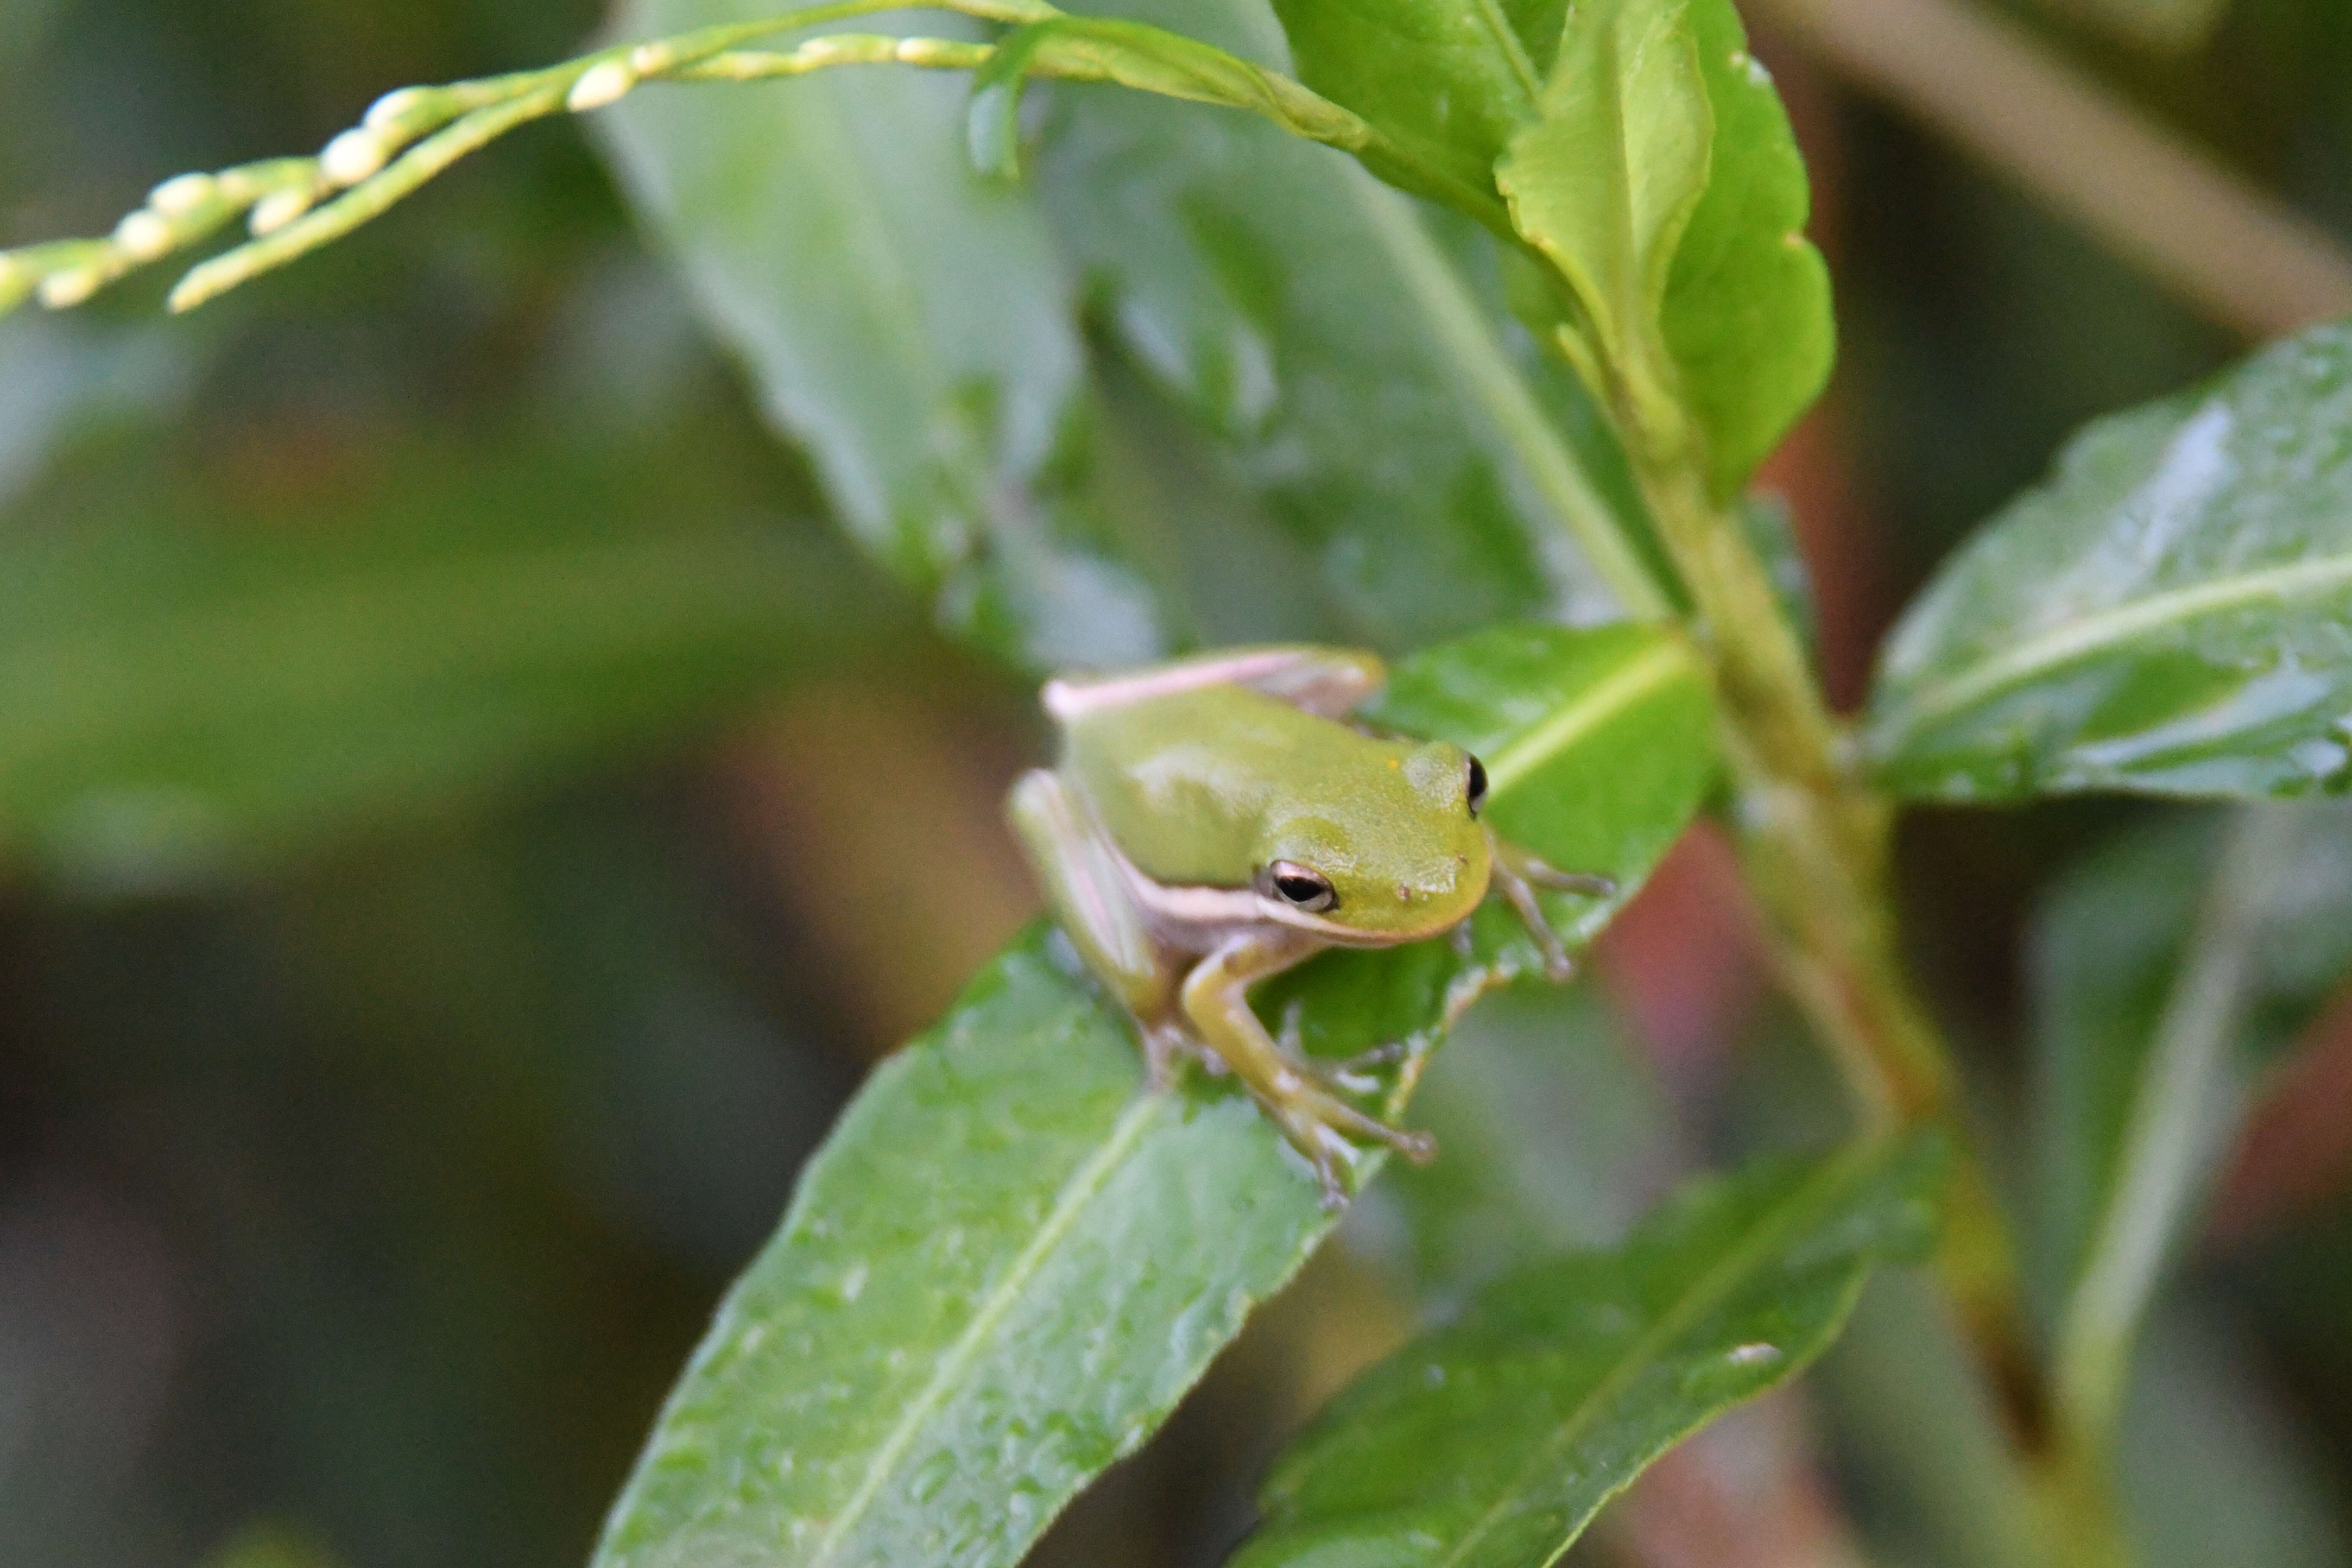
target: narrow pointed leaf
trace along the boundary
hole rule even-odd
[[[1359,1236],[1396,1249],[1388,1256],[1420,1302],[1458,1308],[1470,1290],[1533,1258],[1619,1244],[1685,1160],[1671,1109],[1645,1052],[1599,986],[1558,989],[1531,981],[1482,1001],[1432,1062],[1412,1100],[1412,1121],[1438,1138],[1444,1157],[1426,1166],[1391,1165],[1372,1195],[1397,1211],[1402,1225],[1367,1226]]]
[[[990,966],[940,1026],[877,1071],[803,1174],[782,1228],[735,1287],[674,1394],[607,1525],[598,1568],[750,1563],[867,1568],[909,1563],[1011,1564],[1088,1478],[1143,1440],[1264,1295],[1279,1286],[1330,1224],[1307,1170],[1244,1095],[1203,1078],[1178,1094],[1146,1096],[1129,1028],[1048,929],[1038,928]],[[1694,809],[1714,770],[1705,683],[1695,659],[1663,634],[1620,627],[1585,635],[1545,629],[1554,658],[1481,661],[1475,647],[1440,649],[1399,669],[1401,695],[1440,678],[1454,696],[1447,721],[1488,735],[1517,765],[1489,798],[1515,805],[1531,848],[1570,860],[1615,846],[1595,867],[1631,891]],[[1365,972],[1318,959],[1292,996],[1308,1021],[1348,1008],[1350,1021],[1317,1037],[1431,1037],[1483,978],[1432,988],[1414,967],[1441,941],[1381,955],[1412,978],[1367,987]],[[1687,788],[1590,802],[1572,837],[1546,836],[1572,814],[1547,812],[1532,795],[1608,766],[1634,735],[1685,760]],[[1674,648],[1677,673],[1632,678],[1657,647]],[[1596,661],[1587,645],[1598,637],[1619,651]]]
[[[1432,0],[1276,0],[1303,79],[1482,189],[1490,180],[1507,198],[1516,232],[1553,262],[1576,295],[1583,320],[1548,323],[1578,335],[1568,344],[1598,388],[1611,365],[1645,397],[1678,397],[1706,447],[1711,487],[1719,500],[1735,494],[1824,384],[1834,342],[1826,267],[1802,234],[1811,202],[1804,168],[1776,89],[1750,54],[1732,0],[1602,0],[1596,4],[1438,4]],[[1397,183],[1444,202],[1449,195],[1406,179]]]
[[[1029,95],[1051,92],[1034,186],[1007,185],[964,165],[952,78],[875,68],[714,94],[651,88],[614,107],[611,147],[633,202],[677,255],[707,321],[742,357],[774,423],[807,450],[838,516],[957,633],[1026,666],[1116,665],[1204,637],[1308,636],[1399,649],[1513,616],[1598,619],[1622,607],[1654,616],[1645,574],[1588,466],[1608,445],[1572,391],[1516,363],[1469,264],[1431,237],[1402,201],[1260,120],[1118,88],[1032,81]],[[1245,95],[1281,45],[1262,12],[1219,0],[1205,9],[1137,3],[1131,17],[1087,17],[1017,32],[966,112],[1000,163],[1013,149],[1009,99],[1018,48],[1090,52],[1171,92]],[[1115,342],[1178,407],[1126,395],[1133,381],[1089,368],[1079,319],[1097,304]],[[631,31],[730,17],[730,0],[647,0],[624,22]],[[1197,42],[1135,22],[1200,31]]]
[[[1786,113],[1769,77],[1751,54],[1732,0],[1692,0],[1688,14],[1714,122],[1708,183],[1675,254],[1663,310],[1664,339],[1679,371],[1684,397],[1706,438],[1711,487],[1718,501],[1735,496],[1825,385],[1833,356],[1835,335],[1827,266],[1803,233],[1810,211],[1810,183]]]
[[[1039,48],[1048,41],[1054,23],[1032,24],[1012,30],[1000,39],[986,64],[973,73],[967,115],[967,138],[971,162],[982,173],[1012,180],[1021,176],[1020,138],[1022,105],[1031,63]]]
[[[2097,853],[2058,884],[2037,922],[2032,992],[2037,1056],[2035,1110],[2045,1205],[2040,1237],[2058,1304],[2058,1375],[2062,1394],[2095,1429],[2116,1419],[2139,1327],[2168,1264],[2202,1208],[2217,1167],[2240,1123],[2252,1082],[2293,1041],[2352,969],[2352,806],[2328,801],[2155,824]]]
[[[1589,405],[1558,367],[1522,362],[1478,273],[1492,253],[1482,234],[1442,239],[1422,210],[1326,151],[1299,144],[1267,126],[1129,94],[1071,90],[1037,160],[1040,194],[1076,268],[1088,279],[1106,334],[1160,393],[1204,430],[1234,482],[1264,503],[1269,523],[1306,556],[1314,601],[1339,634],[1382,647],[1409,647],[1514,616],[1596,620],[1620,604],[1653,616],[1648,576],[1620,521],[1628,503],[1592,476],[1607,449]],[[1281,42],[1256,9],[1234,0],[1131,0],[1122,9],[1142,20],[1183,26],[1244,57],[1278,58]]]
[[[1725,1409],[1794,1375],[1834,1340],[1874,1267],[1921,1256],[1934,1237],[1938,1150],[1931,1140],[1863,1145],[1822,1161],[1769,1164],[1679,1194],[1614,1252],[1571,1256],[1508,1276],[1480,1292],[1461,1320],[1410,1345],[1346,1390],[1276,1464],[1265,1493],[1266,1523],[1234,1559],[1239,1568],[1519,1568],[1555,1562],[1604,1503],[1671,1446]]]
[[[1867,741],[1882,784],[1910,797],[1992,801],[2093,789],[2248,798],[2340,788],[2352,778],[2352,326],[2337,322],[2276,344],[2198,391],[2094,423],[2067,447],[2052,479],[1985,525],[1909,611],[1889,644],[1872,697]]]
[[[708,321],[746,363],[772,421],[805,447],[841,521],[866,549],[931,602],[943,624],[1024,666],[1128,662],[1153,656],[1172,636],[1167,609],[1142,578],[1103,483],[1093,443],[1099,416],[1075,320],[1072,285],[1030,196],[971,168],[965,149],[965,83],[949,75],[869,68],[730,92],[649,90],[631,94],[598,121],[632,203],[669,247]],[[616,24],[625,36],[655,37],[765,14],[756,0],[636,0]]]
[[[1598,0],[1574,9],[1538,103],[1539,117],[1515,134],[1496,171],[1517,231],[1559,271],[1584,317],[1564,342],[1600,394],[1623,383],[1643,421],[1671,420],[1675,377],[1662,333],[1662,313],[1677,249],[1707,184],[1715,121],[1685,0]]]

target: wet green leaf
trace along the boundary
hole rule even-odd
[[[2040,1237],[2059,1323],[2057,1355],[2061,1393],[2096,1427],[2119,1414],[2132,1345],[2167,1265],[2202,1207],[2210,1180],[2235,1131],[2252,1079],[2305,1026],[2352,967],[2352,806],[2332,802],[2267,807],[2151,825],[2120,839],[2071,871],[2053,891],[2036,925],[2032,994],[2037,1058],[2035,1112],[2044,1205]]]
[[[1368,1198],[1397,1212],[1399,1224],[1366,1226],[1384,1255],[1423,1304],[1458,1305],[1470,1289],[1531,1258],[1618,1244],[1683,1163],[1670,1107],[1645,1055],[1597,985],[1560,989],[1531,979],[1488,997],[1469,1014],[1429,1065],[1412,1102],[1412,1120],[1437,1138],[1445,1156],[1427,1166],[1392,1165]]]
[[[1443,168],[1464,186],[1491,191],[1494,167],[1516,127],[1533,117],[1542,79],[1559,38],[1562,0],[1521,0],[1507,5],[1460,5],[1439,0],[1273,0],[1300,78],[1311,88],[1360,114],[1432,167]],[[1376,171],[1421,195],[1445,201],[1447,192],[1413,181],[1409,172]]]
[[[982,178],[962,165],[942,81],[873,70],[785,82],[724,96],[648,92],[618,107],[614,144],[628,190],[675,249],[713,328],[745,358],[777,424],[809,449],[836,509],[861,542],[933,600],[950,626],[1029,668],[1133,662],[1166,642],[1298,632],[1398,648],[1515,616],[1590,618],[1659,605],[1590,466],[1609,446],[1580,395],[1512,348],[1479,270],[1489,252],[1432,234],[1406,203],[1313,147],[1227,110],[1067,82],[1029,88],[1051,98],[1032,189]],[[1181,43],[1129,22],[1165,22],[1248,58],[1280,58],[1280,41],[1263,14],[1233,0],[1201,8],[1139,0],[1126,17],[1088,19],[1077,41],[1173,50]],[[1108,398],[1088,370],[1077,323],[1083,301],[1164,401]],[[977,81],[971,122],[994,168],[1013,158],[1015,56]],[[649,0],[630,30],[719,14],[719,0]],[[1166,478],[1198,458],[1219,468],[1217,495]],[[1043,50],[1064,35],[1027,29],[1013,37]]]
[[[1680,374],[1683,395],[1706,438],[1712,489],[1718,501],[1736,494],[1825,385],[1833,356],[1835,331],[1827,266],[1803,233],[1810,211],[1810,184],[1785,111],[1769,75],[1748,51],[1744,29],[1730,0],[1692,0],[1688,15],[1714,123],[1707,184],[1675,255],[1663,309],[1664,338]]]
[[[867,646],[877,607],[836,587],[841,561],[747,511],[742,487],[677,444],[626,445],[594,458],[512,441],[420,443],[378,453],[364,500],[342,505],[331,523],[294,530],[250,516],[201,475],[109,471],[103,494],[63,500],[72,521],[0,531],[0,665],[11,672],[0,718],[0,854],[79,888],[155,887],[252,867],[373,823],[409,819],[601,752],[701,723],[820,661]]]
[[[1882,783],[1912,798],[2002,800],[2056,792],[2115,789],[2174,795],[2257,797],[2340,787],[2352,773],[2352,327],[2335,323],[2274,345],[2199,391],[2094,423],[2067,447],[2053,478],[1984,526],[1908,612],[1888,646],[1872,698],[1867,742]]]
[[[1492,248],[1483,237],[1434,234],[1426,214],[1327,151],[1298,143],[1268,125],[1131,94],[1064,89],[1038,164],[1041,195],[1114,343],[1156,388],[1213,437],[1238,485],[1263,500],[1270,523],[1304,551],[1313,576],[1298,587],[1333,606],[1336,634],[1385,647],[1407,647],[1518,616],[1595,619],[1613,609],[1611,584],[1645,576],[1622,542],[1617,507],[1588,477],[1602,437],[1589,406],[1557,369],[1526,363],[1511,348],[1488,282]],[[1232,0],[1132,0],[1128,15],[1187,29],[1246,57],[1279,59],[1281,42],[1257,8]]]
[[[1731,0],[1608,0],[1575,7],[1537,0],[1508,5],[1440,5],[1426,0],[1276,0],[1302,78],[1466,184],[1501,190],[1517,232],[1559,269],[1581,312],[1563,344],[1603,390],[1610,366],[1644,399],[1679,399],[1706,443],[1712,488],[1719,500],[1735,494],[1824,384],[1835,342],[1825,266],[1802,234],[1811,202],[1805,172],[1776,90],[1751,56]],[[1374,172],[1441,202],[1451,195],[1376,165]]]
[[[788,1564],[1010,1563],[1089,1477],[1139,1444],[1262,1297],[1286,1279],[1329,1222],[1248,1100],[1142,1096],[1137,1053],[1122,1018],[1076,972],[1065,948],[1041,926],[983,973],[939,1027],[877,1070],[802,1177],[782,1229],[733,1289],[675,1394],[609,1523],[595,1561],[604,1568],[743,1563]]]
[[[1621,384],[1633,402],[1629,413],[1646,427],[1665,428],[1677,421],[1675,377],[1663,331],[1662,315],[1677,250],[1707,185],[1716,122],[1685,0],[1599,0],[1574,10],[1538,103],[1538,117],[1514,134],[1495,173],[1517,232],[1559,270],[1583,318],[1558,336],[1598,395],[1612,395]]]
[[[877,1071],[803,1176],[782,1229],[733,1290],[669,1404],[607,1527],[599,1568],[740,1563],[1010,1564],[1086,1480],[1150,1432],[1257,1300],[1280,1285],[1329,1225],[1312,1176],[1244,1094],[1201,1076],[1181,1094],[1146,1097],[1129,1026],[1042,927],[993,963],[937,1028]],[[1386,721],[1413,713],[1488,741],[1493,805],[1538,852],[1612,873],[1629,892],[1689,816],[1712,767],[1712,727],[1696,660],[1665,634],[1620,626],[1580,635],[1545,627],[1436,650],[1401,668]],[[1309,966],[1293,997],[1311,1025],[1345,1009],[1352,1022],[1322,1037],[1415,1024],[1426,1044],[1454,997],[1416,968],[1440,941],[1374,956],[1412,977],[1393,985],[1333,954]],[[1555,807],[1536,796],[1618,766],[1635,737],[1696,760],[1694,788],[1643,795],[1630,789]]]
[[[1938,1149],[1929,1141],[1860,1145],[1822,1161],[1771,1163],[1682,1193],[1614,1252],[1572,1256],[1516,1272],[1481,1292],[1461,1320],[1413,1343],[1351,1385],[1276,1464],[1265,1492],[1266,1523],[1234,1559],[1241,1568],[1409,1568],[1415,1564],[1512,1567],[1556,1561],[1605,1502],[1668,1447],[1722,1411],[1795,1374],[1833,1341],[1874,1267],[1921,1256],[1933,1240]]]
[[[710,326],[745,362],[772,422],[806,448],[845,526],[961,634],[1030,668],[1148,659],[1171,638],[1165,609],[1137,569],[1095,462],[1098,415],[1074,315],[1073,287],[1030,195],[972,170],[965,152],[965,83],[951,75],[869,68],[730,91],[649,91],[630,96],[600,122],[633,204],[669,247]],[[641,0],[624,9],[616,31],[645,37],[765,14],[758,0]]]

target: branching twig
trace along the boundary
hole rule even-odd
[[[0,315],[35,296],[52,309],[78,305],[131,270],[197,245],[241,214],[247,217],[253,239],[191,270],[171,293],[171,309],[184,311],[339,237],[382,213],[467,154],[530,120],[609,106],[647,81],[745,81],[801,75],[841,65],[893,63],[920,68],[981,71],[992,61],[1012,76],[1096,81],[1254,112],[1295,134],[1399,169],[1507,234],[1508,220],[1492,190],[1469,190],[1444,171],[1425,167],[1364,120],[1289,79],[1174,33],[1124,21],[1066,16],[1040,0],[932,0],[934,7],[1020,26],[1003,46],[937,38],[845,33],[812,38],[787,51],[742,47],[775,34],[900,7],[900,0],[839,0],[753,22],[706,28],[674,37],[612,47],[542,69],[388,94],[313,158],[287,159],[166,181],[107,238],[58,242],[0,253]]]
[[[278,159],[164,181],[106,237],[47,243],[0,253],[0,315],[34,298],[54,310],[78,305],[131,271],[198,245],[242,215],[253,239],[193,270],[172,293],[171,308],[183,311],[317,247],[377,216],[466,155],[530,119],[607,106],[645,80],[724,80],[797,74],[832,65],[885,61],[968,69],[987,57],[987,46],[857,35],[811,41],[790,52],[741,56],[739,47],[785,32],[903,7],[903,0],[836,0],[751,22],[709,27],[666,39],[605,48],[554,66],[441,86],[403,88],[378,100],[358,125],[334,137],[316,157]],[[932,7],[997,22],[1027,24],[1060,15],[1042,0],[931,0]]]

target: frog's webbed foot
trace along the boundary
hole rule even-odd
[[[1309,1162],[1320,1188],[1321,1207],[1335,1212],[1344,1206],[1349,1194],[1346,1177],[1352,1173],[1360,1148],[1349,1139],[1346,1130],[1318,1113],[1268,1106],[1287,1139]],[[1378,1141],[1400,1152],[1416,1165],[1425,1165],[1436,1157],[1437,1144],[1431,1135],[1396,1129],[1365,1119],[1369,1127],[1379,1130]]]
[[[1574,978],[1577,966],[1535,898],[1536,887],[1599,898],[1612,897],[1618,890],[1615,880],[1599,874],[1560,871],[1489,830],[1491,877],[1544,953],[1546,976],[1557,984]]]
[[[1323,1078],[1323,1067],[1306,1058],[1297,1048],[1298,1019],[1295,1012],[1285,1018],[1282,1042],[1270,1036],[1247,1005],[1247,984],[1276,966],[1244,943],[1237,943],[1204,959],[1186,980],[1181,992],[1181,1007],[1207,1047],[1236,1074],[1313,1169],[1328,1208],[1344,1203],[1358,1142],[1383,1145],[1421,1164],[1435,1157],[1436,1144],[1428,1134],[1391,1127],[1348,1102]]]
[[[1234,1063],[1235,1070],[1275,1114],[1293,1141],[1317,1165],[1319,1177],[1329,1174],[1316,1151],[1330,1137],[1356,1140],[1387,1146],[1417,1164],[1425,1164],[1436,1155],[1436,1141],[1427,1133],[1391,1127],[1343,1100],[1328,1087],[1323,1064],[1278,1057],[1263,1086],[1242,1063]],[[1309,1127],[1319,1134],[1311,1141],[1303,1135]]]

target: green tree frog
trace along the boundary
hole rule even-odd
[[[1567,952],[1537,906],[1534,885],[1606,894],[1607,879],[1556,871],[1496,837],[1479,818],[1487,782],[1480,761],[1451,743],[1390,738],[1348,724],[1346,716],[1386,682],[1382,661],[1368,652],[1294,645],[1241,649],[1109,676],[1049,680],[1040,698],[1063,742],[1058,765],[1024,773],[1012,793],[1009,810],[1054,913],[1086,963],[1135,1017],[1155,1089],[1185,1057],[1237,1075],[1314,1170],[1328,1205],[1342,1203],[1352,1138],[1381,1142],[1421,1163],[1435,1153],[1428,1135],[1387,1126],[1344,1099],[1346,1073],[1314,1062],[1265,1029],[1246,1000],[1251,986],[1331,946],[1388,947],[1458,931],[1493,888],[1501,890],[1543,946],[1554,978],[1571,973]]]

